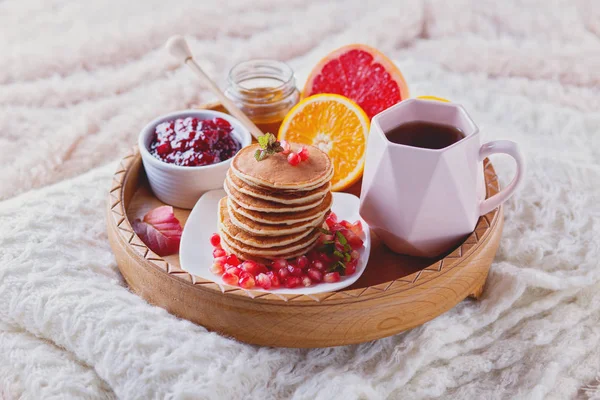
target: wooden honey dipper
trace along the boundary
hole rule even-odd
[[[192,54],[186,41],[181,35],[174,35],[167,41],[166,46],[171,55],[189,67],[194,73],[217,97],[221,103],[229,113],[240,121],[248,130],[255,139],[264,134],[235,104],[223,93],[215,83],[202,69],[194,59]]]

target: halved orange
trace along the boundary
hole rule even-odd
[[[336,94],[320,94],[303,99],[286,115],[279,130],[278,139],[290,142],[313,145],[319,148],[329,155],[334,165],[334,175],[332,179],[332,190],[340,191],[350,186],[361,177],[364,168],[365,152],[370,124],[369,118],[359,105],[347,98]]]
[[[356,102],[366,113],[370,118],[397,103],[409,97],[409,90],[403,75],[393,62],[378,50],[363,44],[352,44],[340,48],[330,53],[314,67],[304,87],[303,96],[307,97],[315,94],[326,93],[332,93],[344,96]]]

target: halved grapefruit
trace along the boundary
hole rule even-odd
[[[447,99],[436,96],[426,95],[422,95],[424,96],[418,96],[415,98],[419,99],[435,101],[446,102],[451,102]]]
[[[384,54],[373,48],[359,43],[345,46],[333,51],[318,63],[313,69],[304,87],[303,96],[308,97],[315,94],[330,93],[342,95],[354,101],[365,111],[369,118],[397,103],[409,97],[409,91],[405,80],[399,69]]]

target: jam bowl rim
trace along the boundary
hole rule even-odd
[[[149,162],[159,168],[183,171],[206,170],[219,167],[226,163],[230,163],[233,157],[221,161],[217,163],[199,166],[184,166],[168,163],[155,157],[150,153],[149,148],[151,135],[154,134],[156,126],[163,122],[174,119],[192,117],[202,120],[213,119],[217,117],[224,119],[229,122],[233,128],[232,135],[241,145],[240,150],[245,147],[249,146],[252,142],[252,138],[250,132],[243,126],[239,120],[226,113],[212,110],[203,110],[187,109],[173,112],[162,115],[154,119],[145,125],[140,132],[138,139],[138,148],[143,157],[143,160]]]

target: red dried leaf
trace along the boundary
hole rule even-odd
[[[175,218],[172,206],[162,206],[148,212],[142,220],[138,219],[134,220],[132,225],[135,232],[146,245],[154,252],[160,256],[165,256],[177,253],[179,250],[182,228],[179,221]]]

